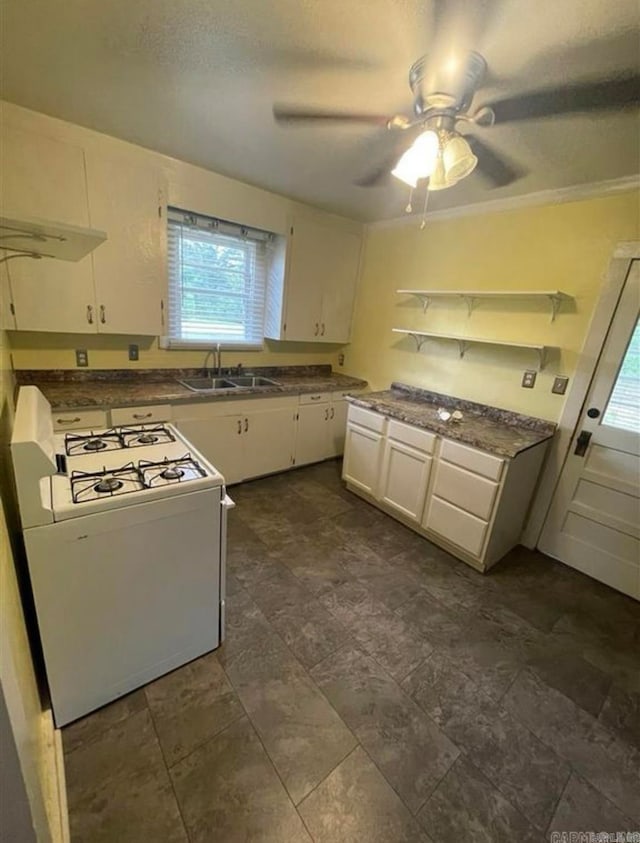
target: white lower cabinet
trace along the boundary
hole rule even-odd
[[[510,459],[505,459],[392,419],[388,420],[380,413],[352,405],[349,407],[343,469],[343,478],[349,487],[434,542],[480,570],[486,570],[518,543],[546,449],[546,441]]]
[[[398,512],[407,519],[417,522],[421,521],[428,487],[432,464],[432,455],[437,439],[435,435],[395,420],[389,420],[386,430],[386,435],[378,493],[380,501]]]
[[[250,478],[288,469],[292,466],[295,440],[295,419],[297,407],[297,397],[202,403],[174,407],[175,424],[193,444],[222,473],[228,485]]]
[[[295,462],[298,466],[321,461],[327,458],[331,448],[330,407],[329,395],[322,403],[314,404],[308,403],[300,404],[298,411],[295,457]]]

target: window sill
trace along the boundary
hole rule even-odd
[[[165,350],[195,350],[210,351],[217,348],[218,342],[214,340],[208,341],[191,341],[174,339],[167,337],[159,337],[159,347]],[[264,350],[264,343],[231,343],[219,342],[220,351],[251,351],[258,352]]]

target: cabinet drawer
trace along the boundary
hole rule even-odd
[[[331,393],[314,393],[310,394],[304,394],[300,395],[299,400],[300,405],[310,404],[328,403],[331,397]]]
[[[52,411],[53,424],[54,430],[58,431],[78,429],[96,429],[108,427],[106,411],[95,409],[88,410]]]
[[[439,461],[432,493],[487,521],[490,519],[498,487],[498,484],[446,462]]]
[[[419,450],[429,454],[433,452],[434,444],[436,439],[435,435],[410,425],[404,424],[394,420],[389,420],[387,434],[388,438],[392,438]]]
[[[440,455],[443,459],[493,480],[499,480],[504,463],[504,459],[489,454],[447,439],[443,439]]]
[[[172,406],[168,405],[158,405],[138,407],[117,408],[111,410],[111,422],[113,426],[152,423],[170,421],[172,417]]]
[[[488,526],[486,522],[437,497],[432,496],[428,509],[425,527],[438,534],[477,557],[481,556],[484,541]]]
[[[384,430],[386,419],[383,415],[350,404],[348,412],[348,421],[373,431],[380,433]]]

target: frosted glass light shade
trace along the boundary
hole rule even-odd
[[[435,132],[428,130],[418,136],[412,145],[401,157],[396,166],[392,171],[392,175],[413,188],[417,186],[417,180],[431,176],[438,160],[439,144],[438,136]]]
[[[444,171],[447,179],[455,182],[465,177],[471,173],[477,164],[477,158],[473,153],[467,141],[461,135],[453,135],[446,143],[443,150],[442,157]]]
[[[436,166],[429,180],[428,188],[430,192],[444,189],[453,186],[458,180],[452,178],[446,174],[443,163],[442,156],[438,156]]]

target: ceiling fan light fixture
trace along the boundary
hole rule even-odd
[[[428,130],[419,135],[411,146],[401,157],[392,172],[394,176],[414,189],[417,185],[418,180],[430,177],[436,166],[439,156],[439,140],[436,132]]]
[[[454,185],[459,180],[453,178],[447,174],[444,167],[442,155],[439,155],[435,168],[429,180],[428,187],[428,191],[435,191],[448,188]]]
[[[442,154],[442,161],[446,178],[454,183],[467,176],[474,170],[478,162],[477,158],[473,153],[467,141],[460,135],[454,134],[447,141],[444,146]]]

